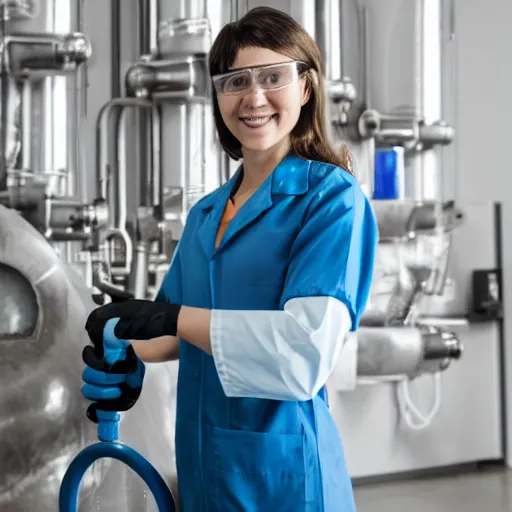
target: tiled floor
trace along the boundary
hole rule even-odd
[[[446,477],[436,477],[393,483],[374,484],[355,486],[356,503],[358,512],[506,512],[512,512],[512,471],[493,469]]]

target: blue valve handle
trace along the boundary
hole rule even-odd
[[[122,361],[126,359],[126,352],[129,345],[129,341],[117,339],[114,330],[120,318],[112,318],[107,321],[104,327],[103,335],[104,349],[104,360],[108,363],[111,368],[117,361]],[[119,436],[119,424],[120,416],[118,412],[110,411],[103,411],[97,410],[98,428],[98,437],[100,441],[112,442],[117,440]]]
[[[97,411],[98,425],[98,437],[101,442],[90,445],[80,452],[71,463],[62,480],[59,497],[59,512],[77,512],[79,490],[84,474],[93,463],[102,458],[111,458],[121,461],[137,473],[144,481],[153,495],[160,512],[176,512],[174,497],[169,488],[161,476],[151,464],[140,454],[131,448],[117,441],[119,434],[120,413],[113,411]],[[104,359],[112,366],[115,362],[126,359],[127,340],[118,340],[113,331],[119,319],[108,320],[104,329]]]

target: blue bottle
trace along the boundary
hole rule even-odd
[[[405,168],[404,147],[395,146],[397,147],[376,150],[375,154],[374,173],[374,182],[373,199],[378,200],[395,200],[404,198],[404,184],[405,178],[404,174]]]

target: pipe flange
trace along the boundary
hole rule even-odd
[[[73,63],[78,65],[88,60],[92,53],[92,47],[88,38],[83,33],[73,33],[64,36],[62,41],[57,45],[56,56],[64,62],[69,63]]]
[[[91,227],[96,230],[101,229],[107,226],[109,218],[109,209],[106,200],[100,198],[94,200],[92,206],[86,206],[87,210],[87,216],[89,220]]]
[[[374,138],[379,131],[381,127],[381,116],[379,112],[375,110],[365,110],[361,115],[358,121],[358,128],[359,134],[363,139]]]
[[[330,100],[335,103],[346,102],[352,104],[355,100],[357,96],[357,92],[355,87],[351,80],[347,77],[345,77],[341,80],[337,81],[337,80],[329,82],[327,87]]]

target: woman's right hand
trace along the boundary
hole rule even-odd
[[[82,377],[84,384],[82,388],[82,396],[94,402],[88,407],[87,414],[88,418],[94,422],[98,422],[96,410],[109,411],[127,411],[135,404],[141,393],[145,370],[144,364],[136,355],[133,348],[128,340],[119,340],[113,332],[118,319],[113,319],[106,323],[102,341],[93,340],[93,346],[86,346],[83,351],[82,357],[87,367],[84,371]]]

